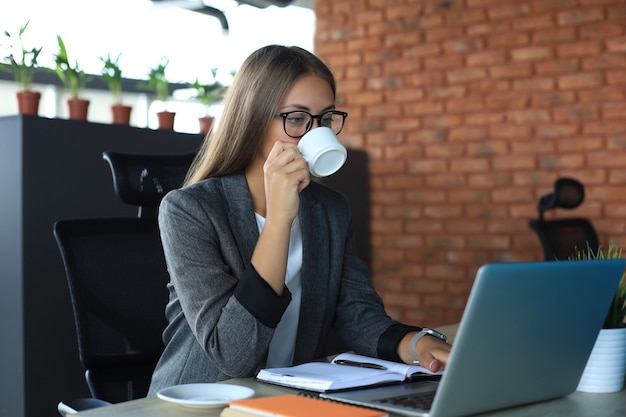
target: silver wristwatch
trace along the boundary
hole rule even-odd
[[[421,328],[423,329],[413,336],[410,342],[410,352],[413,358],[413,363],[419,364],[419,359],[416,352],[416,346],[419,340],[423,337],[427,335],[432,336],[444,342],[444,343],[448,343],[448,339],[447,336],[433,329],[429,328]]]

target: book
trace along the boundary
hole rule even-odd
[[[254,416],[279,417],[388,417],[388,413],[383,411],[316,398],[295,394],[287,394],[283,395],[248,399],[232,401],[228,402],[229,406],[221,412],[220,417],[249,417]]]
[[[350,353],[342,353],[334,358],[330,363],[324,362],[311,362],[290,367],[268,368],[260,370],[255,378],[260,381],[295,388],[319,392],[349,389],[396,382],[398,383],[419,378],[440,376],[443,372],[433,372],[423,367],[379,359]]]

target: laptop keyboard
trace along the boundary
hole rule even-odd
[[[389,398],[383,398],[375,400],[373,402],[388,406],[395,406],[413,410],[418,410],[429,411],[431,408],[435,393],[435,391],[415,393]]]

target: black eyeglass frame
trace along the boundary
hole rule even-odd
[[[314,120],[317,120],[318,126],[322,127],[322,117],[330,113],[334,115],[339,115],[343,117],[341,128],[337,132],[333,132],[337,135],[342,131],[345,124],[345,120],[349,113],[343,111],[335,110],[330,110],[318,115],[314,115],[306,111],[302,110],[295,110],[288,112],[278,112],[273,115],[276,117],[283,117],[283,128],[286,134],[290,137],[297,139],[301,138],[312,129],[313,124]],[[310,116],[311,118],[303,134],[298,136],[294,136],[290,135],[287,131],[286,122],[288,116],[293,113],[304,113]]]

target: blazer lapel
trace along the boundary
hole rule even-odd
[[[306,189],[301,194],[299,215],[303,238],[303,260],[301,273],[302,287],[302,300],[300,310],[300,318],[296,344],[296,351],[294,357],[294,364],[314,359],[321,341],[322,330],[325,324],[327,311],[327,305],[325,296],[327,292],[329,275],[329,264],[328,245],[327,229],[319,226],[325,224],[323,206],[319,204],[313,193],[308,193]]]

